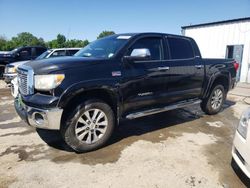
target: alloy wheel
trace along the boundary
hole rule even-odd
[[[223,94],[222,90],[218,88],[218,89],[215,90],[212,96],[211,101],[211,105],[214,110],[217,110],[222,105],[223,99]]]
[[[92,144],[96,142],[102,138],[106,131],[108,124],[108,119],[106,115],[102,110],[98,109],[94,108],[96,109],[91,109],[84,112],[79,118],[75,126],[75,133],[78,140],[87,144]]]

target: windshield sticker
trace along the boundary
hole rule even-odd
[[[124,36],[118,36],[117,39],[128,39],[132,36],[128,36],[122,35]]]

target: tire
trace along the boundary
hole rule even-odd
[[[220,112],[223,106],[226,96],[225,90],[223,86],[224,85],[215,85],[211,90],[211,92],[208,97],[209,98],[203,99],[203,100],[201,104],[201,108],[206,114],[211,115],[218,114],[216,113]]]
[[[3,79],[3,77],[5,66],[1,65],[0,66],[0,79]]]
[[[115,124],[115,120],[114,113],[110,106],[104,102],[99,100],[88,100],[78,105],[69,112],[64,118],[65,122],[62,122],[61,133],[63,138],[68,146],[69,146],[78,153],[92,151],[97,149],[105,145],[111,136],[114,129]]]

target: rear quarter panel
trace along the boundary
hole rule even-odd
[[[207,97],[209,89],[211,88],[214,82],[218,77],[223,76],[227,78],[229,82],[228,88],[231,89],[236,79],[236,71],[233,64],[234,59],[202,59],[203,63],[205,67],[205,76],[203,88],[203,98]]]

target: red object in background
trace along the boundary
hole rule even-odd
[[[239,67],[239,63],[236,61],[234,61],[233,64],[236,71],[238,71]]]

